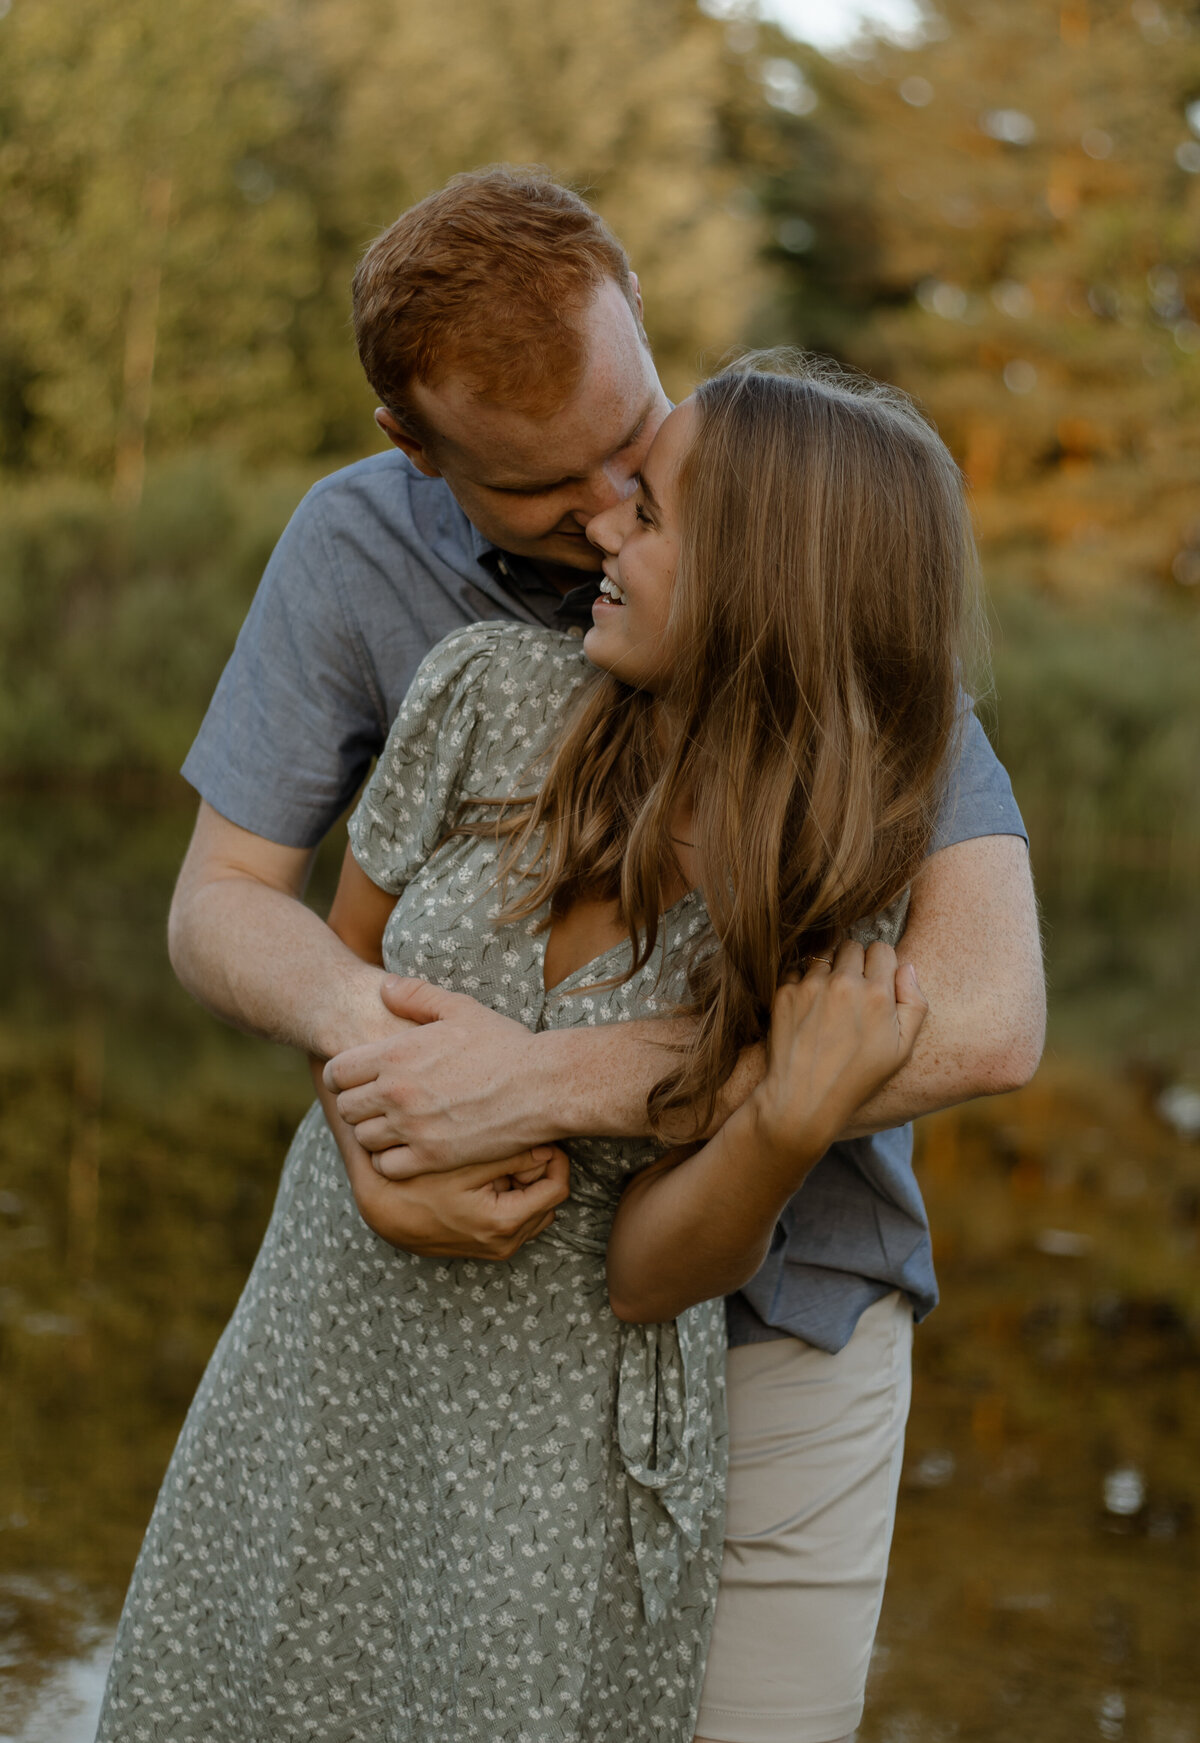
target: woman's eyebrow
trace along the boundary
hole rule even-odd
[[[645,474],[641,473],[637,477],[637,482],[645,500],[652,510],[661,515],[661,509],[653,490]]]

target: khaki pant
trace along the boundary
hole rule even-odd
[[[730,1455],[725,1552],[713,1634],[696,1734],[715,1743],[829,1743],[854,1731],[862,1715],[864,1686],[885,1583],[911,1388],[912,1307],[904,1297],[893,1293],[866,1310],[848,1344],[834,1356],[792,1338],[732,1349],[728,1358]]]

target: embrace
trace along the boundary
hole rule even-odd
[[[203,802],[171,911],[171,957],[184,984],[219,1016],[310,1054],[319,1098],[292,1141],[264,1245],[182,1431],[129,1589],[100,1723],[100,1743],[839,1743],[856,1729],[886,1573],[907,1414],[912,1326],[937,1302],[927,1221],[910,1163],[913,1116],[1026,1081],[1040,1055],[1043,1003],[1036,919],[1020,813],[961,687],[960,641],[975,560],[961,477],[940,439],[902,394],[827,366],[749,357],[671,409],[642,333],[640,292],[620,244],[581,199],[543,175],[498,168],[460,177],[407,212],[366,251],[353,287],[358,348],[394,450],[346,468],[312,490],[281,539],[184,770]],[[314,849],[355,797],[372,761],[328,925],[300,901]]]

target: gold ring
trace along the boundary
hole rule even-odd
[[[805,961],[810,964],[814,962],[821,962],[832,969],[833,965],[832,960],[822,956],[816,955],[805,957]]]

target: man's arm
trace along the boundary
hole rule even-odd
[[[1008,835],[974,838],[945,848],[931,857],[914,885],[907,928],[897,948],[898,960],[916,965],[931,1011],[908,1064],[859,1110],[845,1136],[858,1136],[904,1124],[915,1117],[976,1097],[1008,1092],[1027,1084],[1040,1062],[1045,1036],[1046,1000],[1038,917],[1027,848],[1021,837]]]
[[[377,912],[347,911],[342,922],[350,942],[377,961],[362,961],[300,900],[312,859],[311,851],[281,846],[237,827],[203,802],[176,889],[169,922],[171,958],[180,980],[207,1009],[246,1030],[326,1056],[349,1037],[394,1034],[407,1025],[387,1011],[379,997],[378,939],[393,898],[376,889]],[[316,1085],[365,1223],[389,1243],[423,1255],[505,1260],[552,1223],[555,1207],[567,1198],[569,1171],[565,1154],[550,1147],[451,1173],[398,1183],[381,1178],[335,1109],[320,1076],[320,1061],[314,1063]],[[373,888],[362,878],[359,896]]]
[[[202,1005],[236,1027],[326,1058],[348,1047],[396,1036],[406,1025],[387,1011],[380,998],[382,967],[358,959],[302,900],[314,851],[280,845],[234,825],[202,800],[192,839],[174,891],[168,925],[169,953],[179,981]]]
[[[534,1034],[463,997],[410,981],[384,985],[392,1009],[423,1025],[383,1046],[369,1045],[330,1062],[325,1080],[338,1091],[338,1108],[386,1172],[399,1176],[507,1155],[562,1136],[638,1136],[646,1132],[646,1096],[670,1063],[664,1047],[685,1032],[682,1024],[650,1021]],[[916,966],[931,1009],[909,1062],[858,1114],[846,1136],[882,1129],[956,1102],[1017,1088],[1029,1079],[1040,1057],[1044,1027],[1044,996],[1038,928],[1027,851],[1019,836],[986,836],[958,843],[931,856],[914,886],[908,926],[897,955]],[[761,1046],[747,1051],[722,1095],[721,1119],[744,1101],[764,1075],[765,1055]]]

